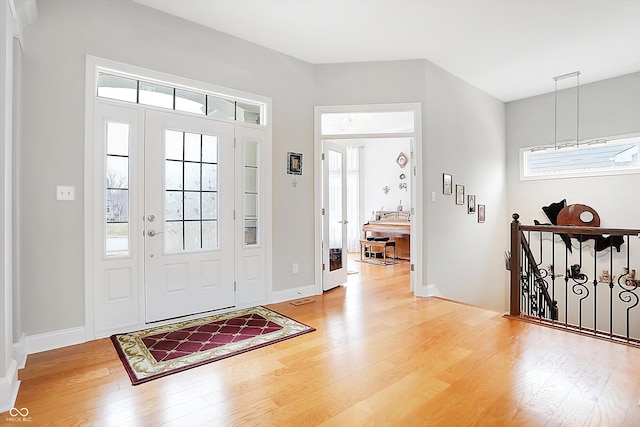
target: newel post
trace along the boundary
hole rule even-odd
[[[511,238],[510,257],[510,304],[509,313],[513,316],[520,316],[520,282],[521,260],[521,244],[520,223],[518,222],[519,214],[515,213],[512,216],[513,220],[511,224],[511,229],[510,234]]]

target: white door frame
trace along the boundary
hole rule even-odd
[[[422,255],[424,251],[423,240],[423,222],[424,218],[422,164],[422,116],[420,103],[397,103],[390,104],[345,105],[341,106],[318,106],[314,108],[314,139],[315,175],[314,179],[315,207],[314,219],[315,227],[315,272],[316,294],[322,294],[322,282],[323,278],[322,269],[323,258],[322,243],[322,163],[322,140],[339,139],[350,139],[367,137],[386,138],[411,138],[411,165],[410,182],[412,203],[411,234],[410,241],[411,263],[410,286],[416,296],[427,296],[422,293],[423,283]],[[321,134],[321,115],[327,113],[374,112],[394,112],[397,111],[414,111],[414,133],[397,133],[366,135],[351,134],[334,136]]]

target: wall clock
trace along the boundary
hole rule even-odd
[[[408,161],[408,158],[402,151],[397,158],[396,161],[401,168],[404,168],[406,165]]]

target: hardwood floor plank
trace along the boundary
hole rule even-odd
[[[571,343],[573,347],[565,349],[569,355],[553,374],[531,398],[519,412],[509,425],[517,426],[529,418],[545,419],[545,423],[549,422],[565,412],[572,412],[573,408],[565,407],[565,401],[574,386],[579,382],[581,377],[591,364],[601,348],[606,345],[610,346],[614,344],[590,338],[578,336],[573,334],[565,334],[566,343]]]
[[[640,366],[640,351],[630,348],[623,348],[615,359],[615,367],[606,385],[594,405],[590,416],[584,424],[590,426],[612,426],[623,425],[629,408],[638,406],[640,397],[637,391],[639,380],[637,367]]]
[[[26,367],[18,373],[22,382],[16,406],[29,408],[32,425],[75,426],[105,426],[118,425],[163,426],[208,425],[277,426],[444,425],[531,426],[554,425],[640,425],[640,349],[503,318],[501,313],[436,298],[415,298],[409,289],[408,261],[388,267],[350,262],[349,268],[360,272],[350,276],[347,284],[314,298],[314,302],[297,307],[285,301],[268,307],[316,328],[315,332],[133,387],[108,338],[29,356]]]

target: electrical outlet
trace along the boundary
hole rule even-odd
[[[294,274],[298,274],[299,272],[299,264],[297,263],[293,263],[292,268],[293,275]]]
[[[56,199],[59,201],[71,201],[75,200],[75,187],[73,186],[63,186],[59,185],[57,186],[56,187]]]

